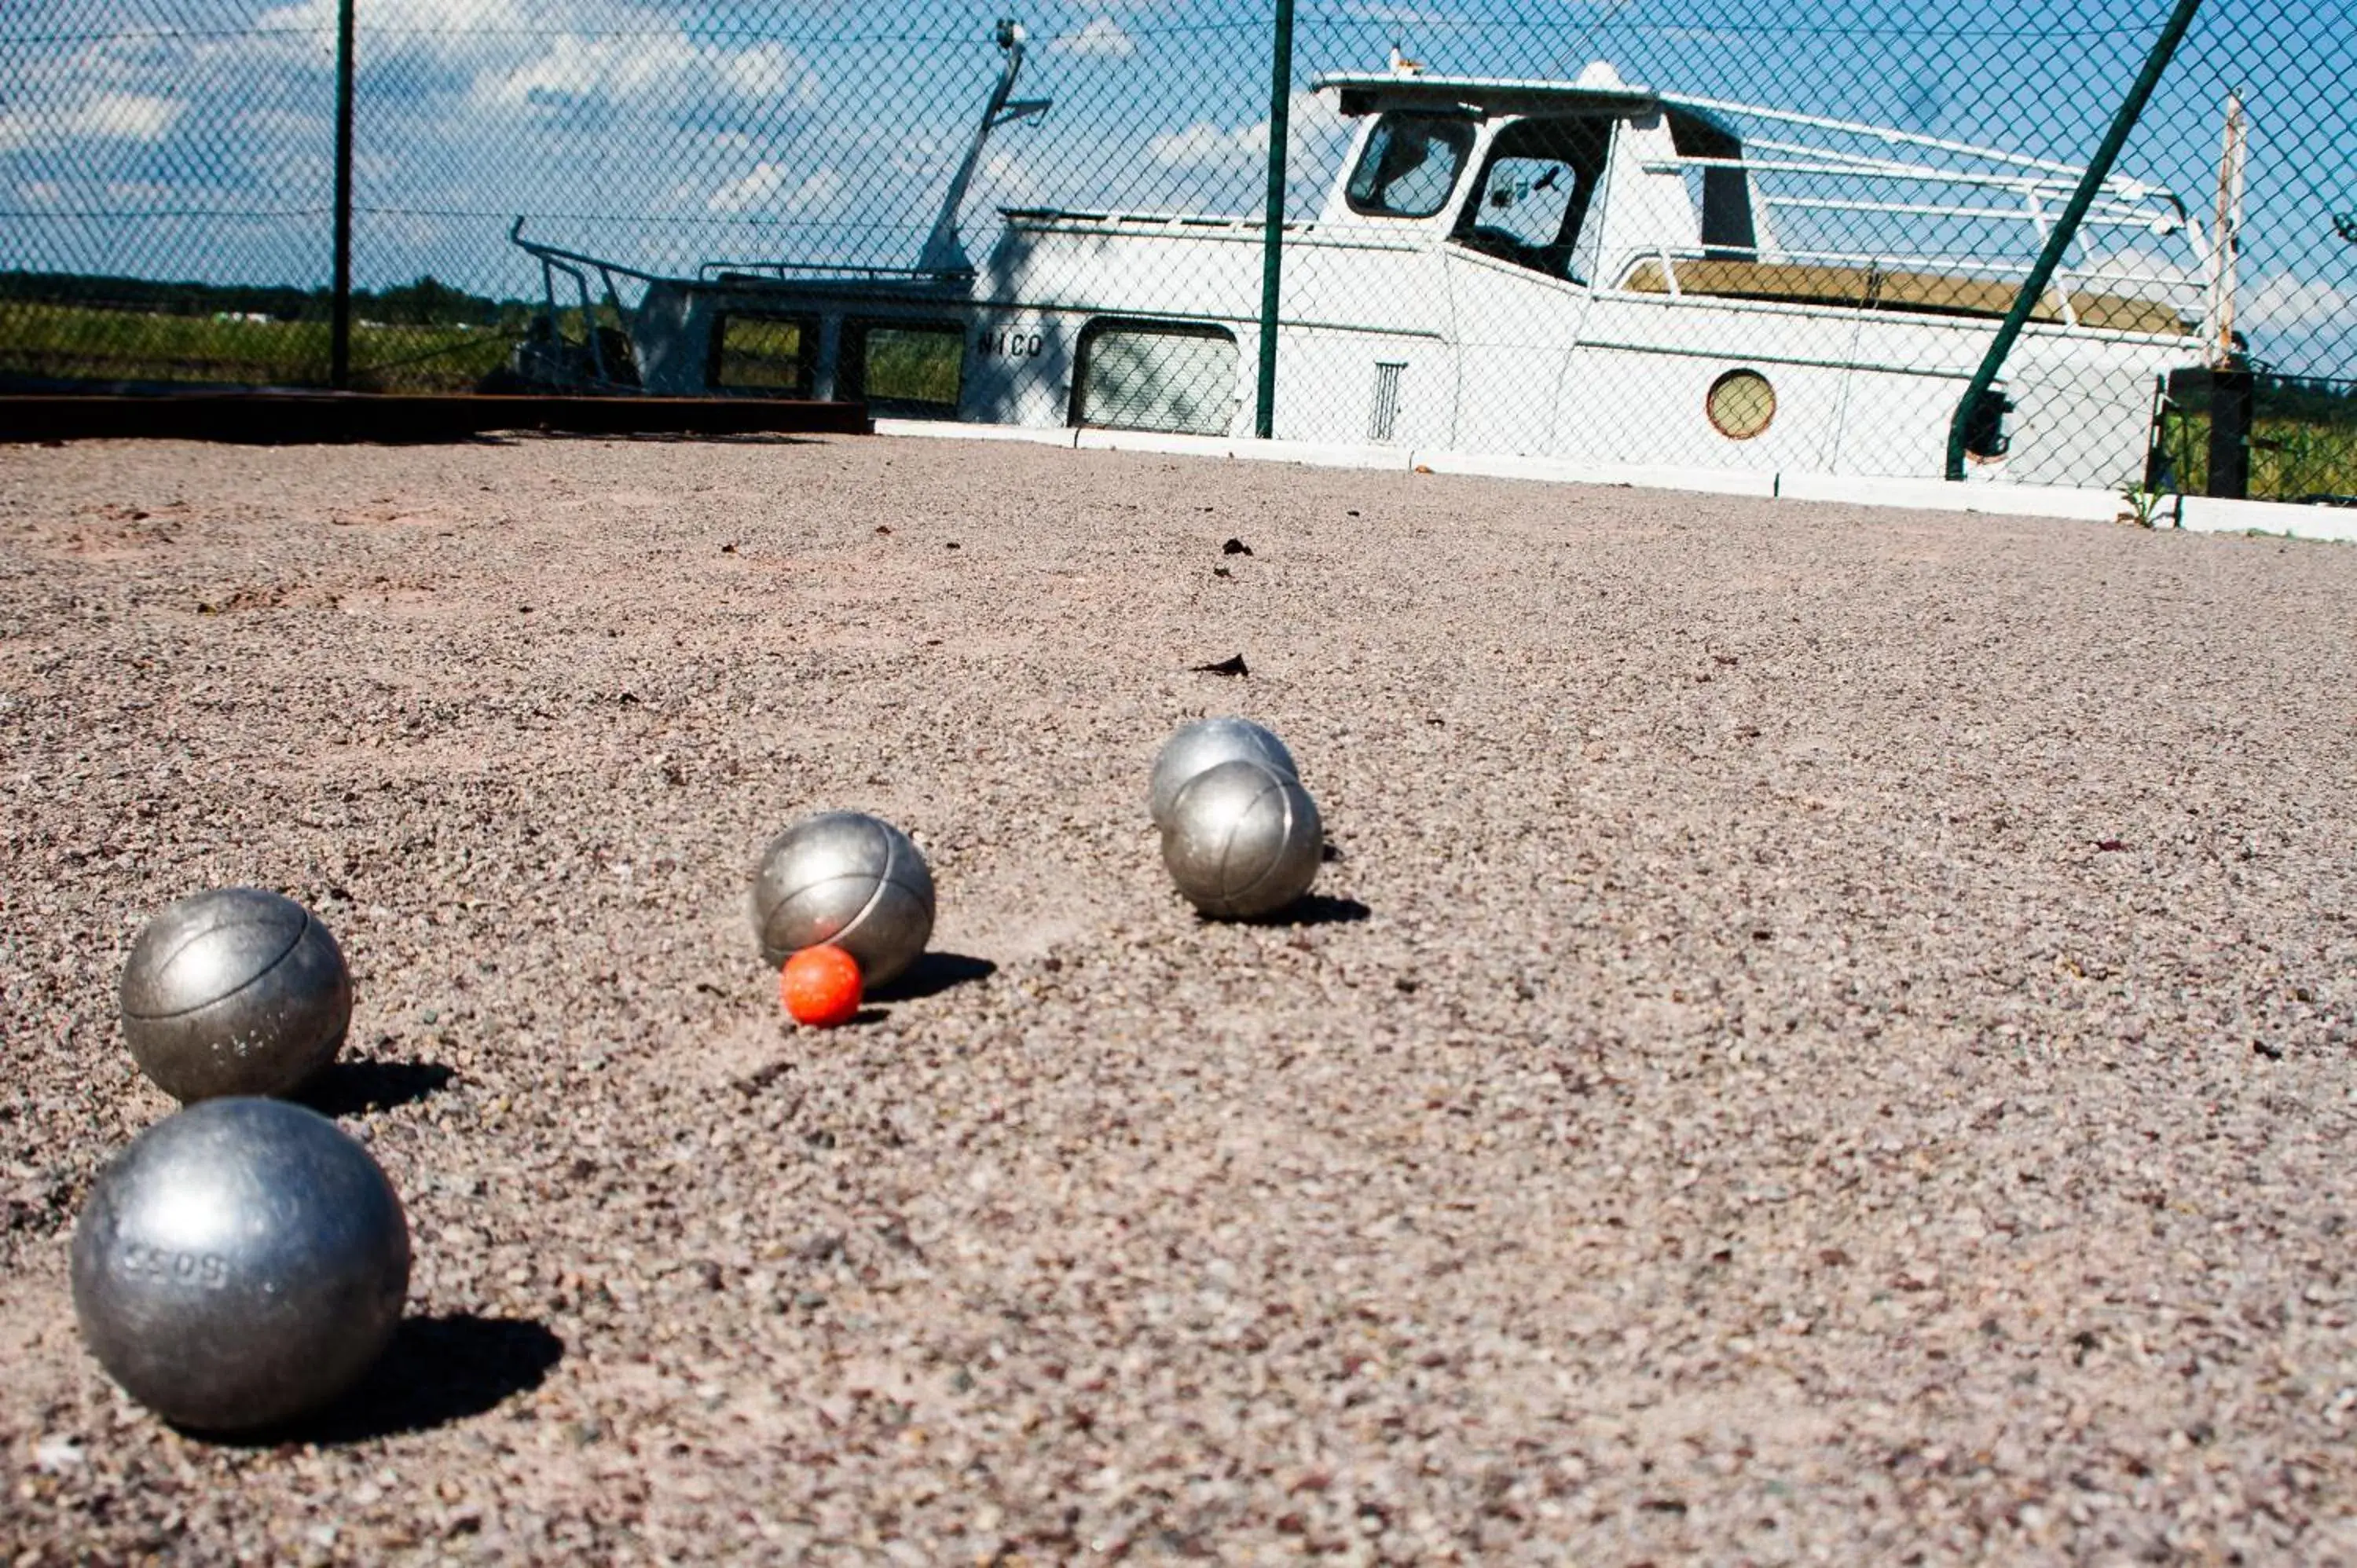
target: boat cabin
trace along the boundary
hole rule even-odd
[[[1755,189],[1742,139],[1717,106],[1628,87],[1600,61],[1572,83],[1414,76],[1327,76],[1318,86],[1339,92],[1342,112],[1363,122],[1320,220],[1330,226],[1362,219],[1420,223],[1444,240],[1552,277],[1613,288],[1996,318],[2011,308],[2015,290],[1961,256],[1951,272],[1920,270],[1851,252],[1781,260],[1769,200]],[[2053,296],[2033,317],[2183,336],[2200,318],[2163,300],[2083,288]],[[1840,181],[1966,183],[1953,167],[1770,163],[1765,172]],[[2008,182],[2026,199],[2018,209],[1980,213],[2038,228],[2060,198],[2053,178],[2017,173]],[[1932,217],[1903,202],[1852,198],[1841,203],[1850,211]],[[1751,116],[1769,113],[1747,106],[1723,106]]]

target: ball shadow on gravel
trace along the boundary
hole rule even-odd
[[[513,1396],[537,1388],[562,1359],[565,1348],[560,1337],[536,1321],[463,1314],[404,1319],[384,1354],[360,1383],[324,1411],[279,1427],[244,1434],[190,1434],[233,1446],[264,1447],[292,1444],[339,1444],[426,1431],[487,1413]]]
[[[1268,914],[1238,923],[1267,926],[1305,927],[1356,923],[1368,919],[1372,910],[1359,900],[1310,894]],[[1200,917],[1205,923],[1213,923],[1213,917]]]
[[[303,1084],[292,1099],[331,1118],[390,1109],[415,1102],[446,1087],[455,1076],[454,1069],[436,1063],[361,1060],[330,1062]]]
[[[928,951],[920,956],[909,968],[888,983],[869,992],[869,999],[879,1002],[908,1001],[934,995],[955,986],[985,980],[996,972],[997,965],[991,961],[969,955],[942,951]]]

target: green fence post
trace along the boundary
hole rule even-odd
[[[1292,71],[1293,0],[1275,0],[1258,365],[1255,435],[1268,440],[1273,435],[1281,258],[1286,194],[1290,91]]]
[[[333,257],[330,385],[340,391],[349,387],[350,365],[350,235],[352,158],[354,0],[339,0],[338,13]]]
[[[1959,403],[1952,422],[1946,458],[1946,479],[1959,482],[1964,476],[1966,433],[1975,412],[1994,383],[2014,343],[2045,290],[2100,188],[2199,8],[2201,0],[2178,0],[2172,15],[2116,114]]]

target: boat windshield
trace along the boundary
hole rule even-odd
[[[1463,118],[1390,113],[1380,120],[1370,135],[1347,188],[1348,201],[1354,211],[1373,216],[1426,218],[1441,209],[1455,187],[1473,141],[1473,126]]]
[[[1603,174],[1610,133],[1609,123],[1594,119],[1523,120],[1508,125],[1493,141],[1476,199],[1468,203],[1452,237],[1474,249],[1553,276],[1572,277],[1572,260],[1594,191]]]

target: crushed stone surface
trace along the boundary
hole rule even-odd
[[[2357,1563],[2357,1284],[2348,1229],[2357,1067],[2357,550],[2104,526],[912,439],[611,443],[531,438],[436,447],[0,446],[0,1541],[8,1561],[588,1561],[1574,1563]],[[327,919],[356,972],[351,1043],[309,1097],[370,1146],[405,1200],[417,1258],[406,1326],[370,1382],[304,1429],[238,1444],[179,1434],[128,1403],[80,1348],[66,1279],[71,1222],[96,1171],[171,1103],[135,1075],[113,1017],[118,969],[142,921],[173,897],[224,883],[281,888]],[[941,891],[935,960],[841,1031],[795,1029],[755,950],[745,891],[760,844],[800,813],[841,806],[883,814],[922,844]],[[1297,756],[1333,846],[1310,904],[1268,925],[1203,922],[1170,889],[1143,798],[1154,750],[1186,718],[1236,711],[1273,725]]]

